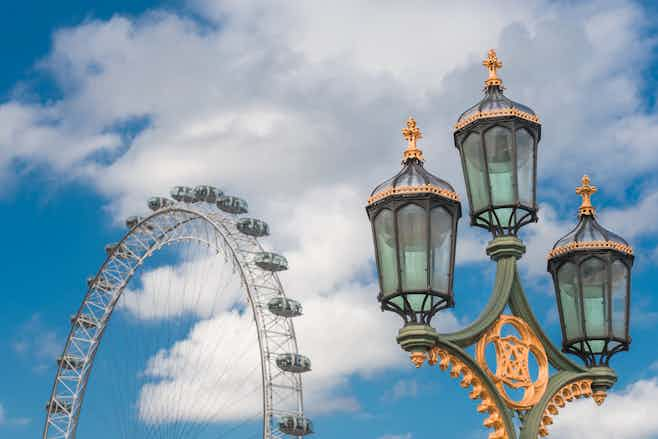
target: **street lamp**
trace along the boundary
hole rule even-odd
[[[424,170],[422,153],[415,144],[422,136],[413,119],[409,119],[403,133],[409,143],[404,155],[402,171],[373,190],[366,208],[372,227],[380,290],[378,297],[382,310],[393,311],[403,318],[404,324],[396,339],[418,368],[426,362],[449,372],[465,388],[471,388],[470,398],[481,400],[477,410],[488,415],[483,425],[491,429],[490,439],[534,439],[548,435],[548,427],[562,407],[574,398],[591,397],[600,405],[617,378],[608,361],[615,353],[628,349],[630,341],[628,326],[632,248],[621,238],[603,228],[596,220],[589,196],[596,190],[585,176],[577,191],[583,198],[577,228],[556,243],[548,258],[548,269],[554,281],[563,337],[562,351],[551,343],[536,319],[521,285],[517,262],[526,250],[523,242],[516,236],[520,228],[537,220],[536,185],[537,149],[541,134],[539,119],[531,109],[504,96],[502,82],[496,71],[503,66],[493,49],[483,63],[488,70],[484,99],[461,115],[455,127],[454,142],[460,154],[469,201],[471,225],[487,229],[493,236],[485,251],[497,265],[496,278],[490,300],[477,320],[465,328],[451,334],[439,334],[431,327],[431,319],[440,310],[454,306],[453,279],[457,224],[461,211],[458,197],[451,185]],[[584,366],[575,363],[563,353],[574,354],[583,360]],[[538,373],[530,374],[530,357],[535,359]],[[486,356],[488,345],[494,345],[495,359]],[[474,356],[465,350],[475,345]],[[512,419],[516,415],[519,419],[518,430]],[[502,314],[508,306],[511,314]]]
[[[423,165],[423,153],[416,145],[422,134],[413,118],[409,118],[402,132],[408,143],[403,159],[401,171],[375,188],[368,201],[367,211],[372,227],[380,287],[379,299],[382,310],[393,311],[403,318],[405,325],[400,335],[414,334],[413,340],[404,345],[419,358],[434,345],[435,330],[429,325],[431,319],[439,310],[454,306],[452,291],[457,223],[461,215],[461,208],[458,196],[449,184],[428,172]]]
[[[553,277],[562,330],[563,351],[577,355],[589,366],[607,366],[610,358],[617,352],[628,350],[629,343],[630,274],[634,258],[632,249],[625,240],[602,227],[595,218],[595,208],[591,205],[590,196],[598,189],[590,184],[589,176],[584,176],[577,192],[584,198],[579,211],[579,225],[556,243],[548,258],[548,270]]]
[[[470,207],[471,224],[488,230],[497,235],[509,234],[515,235],[522,226],[537,221],[536,186],[537,147],[541,136],[541,128],[538,118],[530,108],[504,97],[502,81],[497,75],[497,69],[503,67],[495,52],[490,49],[488,59],[483,62],[489,72],[489,77],[485,82],[485,97],[461,115],[455,127],[454,142],[460,154]]]

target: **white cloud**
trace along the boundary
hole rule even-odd
[[[478,61],[487,46],[498,46],[505,63],[504,76],[511,97],[532,105],[545,120],[540,166],[542,179],[569,190],[587,165],[616,186],[639,173],[650,173],[658,164],[647,134],[658,128],[654,115],[642,107],[640,69],[647,64],[650,40],[642,34],[642,11],[631,2],[595,1],[585,5],[552,5],[542,1],[445,7],[427,1],[413,8],[364,2],[332,2],[331,13],[318,3],[261,2],[196,2],[205,19],[221,21],[221,26],[205,28],[169,13],[150,13],[138,20],[116,17],[106,22],[91,22],[56,34],[52,53],[41,65],[55,76],[64,91],[64,99],[46,105],[28,104],[15,100],[2,105],[1,161],[6,169],[15,157],[37,163],[52,163],[55,170],[86,178],[114,200],[114,210],[122,215],[134,210],[146,195],[178,183],[225,183],[259,200],[278,198],[341,181],[356,188],[363,200],[370,187],[393,172],[401,148],[398,127],[409,112],[415,113],[426,132],[425,148],[429,167],[446,177],[464,193],[456,152],[450,145],[450,127],[460,112],[477,100],[483,73]],[[122,142],[111,128],[143,115],[152,121],[148,129],[129,142],[129,150],[110,164],[96,163],[90,154],[101,150],[117,150]],[[618,170],[615,157],[623,158],[626,166]],[[614,45],[604,35],[617,35]],[[480,32],[471,32],[476,22]]]
[[[637,381],[618,393],[614,392],[610,393],[603,406],[599,407],[595,405],[591,399],[577,401],[566,406],[554,419],[555,423],[549,427],[551,436],[562,439],[573,439],[585,437],[595,437],[605,439],[650,439],[658,437],[658,420],[655,415],[655,408],[658,404],[658,380],[654,379]]]
[[[142,273],[139,277],[141,285],[140,289],[126,289],[118,306],[120,310],[126,310],[139,319],[152,319],[175,318],[187,313],[193,314],[200,318],[207,318],[218,312],[229,310],[240,301],[243,295],[240,278],[222,255],[213,255],[199,248],[198,254],[175,265],[163,265]]]
[[[263,216],[273,227],[272,245],[287,254],[292,269],[282,277],[290,295],[303,301],[307,314],[296,322],[301,349],[314,360],[314,371],[306,379],[310,407],[353,410],[359,406],[346,384],[353,373],[367,375],[407,361],[393,341],[399,324],[393,315],[378,313],[372,276],[370,232],[363,207],[370,188],[395,172],[403,145],[398,131],[407,115],[413,112],[425,132],[423,147],[429,169],[450,181],[466,199],[457,153],[451,145],[451,127],[459,113],[478,100],[484,74],[479,61],[490,46],[496,46],[505,64],[502,74],[510,97],[533,106],[544,122],[540,159],[540,199],[562,200],[565,189],[571,192],[584,171],[608,187],[622,187],[636,177],[654,173],[658,164],[652,141],[658,128],[657,115],[644,106],[641,71],[648,65],[653,41],[643,33],[642,9],[630,1],[599,1],[555,4],[547,1],[480,2],[477,7],[421,1],[413,7],[364,0],[332,2],[331,7],[315,2],[197,1],[193,4],[208,23],[207,27],[169,12],[153,12],[134,19],[118,16],[57,32],[51,53],[40,65],[60,86],[63,98],[47,103],[29,102],[20,95],[0,106],[0,178],[13,179],[15,160],[49,168],[55,173],[88,182],[108,198],[115,219],[141,211],[148,194],[164,194],[172,184],[214,184],[248,197],[256,216]],[[529,274],[544,274],[546,253],[557,238],[567,232],[573,218],[563,219],[546,203],[539,224],[528,227],[526,265]],[[459,262],[484,261],[483,235],[470,232],[465,218],[459,252]],[[202,336],[211,318],[160,360],[164,363],[186,360],[190,340]],[[150,122],[135,138],[122,138],[120,127],[142,117]],[[145,277],[146,296],[158,275],[194,276],[192,268],[179,267]],[[457,326],[453,314],[443,312],[437,324],[443,331]],[[632,236],[656,232],[649,223],[627,229]],[[161,308],[141,317],[168,315]],[[186,376],[172,376],[174,382],[185,383]],[[178,303],[176,307],[190,311],[190,304]],[[620,224],[611,214],[611,225]]]
[[[417,396],[419,390],[418,388],[418,384],[416,380],[409,380],[401,379],[394,383],[394,384],[384,395],[383,399],[386,400],[394,401],[405,398],[413,398]]]
[[[56,363],[56,358],[61,354],[63,347],[63,342],[55,331],[46,327],[40,314],[36,312],[26,321],[21,324],[18,329],[11,342],[13,350],[23,359],[29,363],[29,367],[35,372],[39,373],[55,367]]]
[[[2,403],[0,403],[0,427],[8,425],[22,426],[28,424],[31,420],[27,418],[9,418],[4,407]]]
[[[256,336],[252,318],[249,313],[239,314],[235,312],[222,314],[196,324],[188,336],[150,359],[144,374],[152,380],[141,388],[139,404],[140,418],[151,424],[174,420],[213,421],[242,420],[255,417],[260,411],[261,399],[261,379]],[[221,346],[214,342],[219,334],[223,335]],[[254,342],[246,344],[245,339]],[[236,398],[238,394],[246,397]]]

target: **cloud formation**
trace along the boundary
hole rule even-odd
[[[297,321],[301,349],[317,364],[308,379],[310,406],[352,410],[359,406],[346,384],[350,375],[395,367],[405,360],[392,340],[399,324],[393,317],[376,312],[370,237],[363,207],[370,188],[395,172],[402,148],[399,128],[411,112],[425,133],[423,147],[429,169],[450,181],[466,199],[457,153],[451,145],[451,127],[459,113],[478,100],[484,75],[479,61],[489,46],[497,47],[506,67],[501,72],[511,98],[531,105],[542,118],[544,128],[540,154],[541,221],[527,231],[528,254],[523,262],[530,275],[544,274],[545,255],[552,243],[569,229],[578,200],[569,194],[586,171],[610,193],[658,169],[653,142],[658,131],[658,115],[645,103],[643,75],[655,43],[643,32],[646,25],[641,7],[632,2],[598,0],[585,3],[558,3],[541,0],[440,5],[425,0],[414,6],[366,1],[296,2],[243,0],[207,1],[191,1],[202,22],[160,10],[134,18],[116,16],[106,21],[92,21],[56,32],[51,53],[38,66],[54,80],[62,97],[34,102],[18,88],[12,100],[0,104],[0,181],[17,178],[17,162],[90,184],[106,198],[115,220],[144,210],[144,200],[177,184],[214,184],[249,198],[254,215],[266,218],[274,230],[271,245],[288,255],[292,270],[283,276],[288,294],[303,301],[307,313]],[[632,239],[656,232],[654,224],[640,217],[621,189],[616,201],[625,206],[606,215],[611,227]],[[483,261],[483,237],[461,222],[460,263]],[[185,343],[171,348],[161,361],[185,360]],[[456,326],[455,316],[445,312],[437,323],[444,331]],[[656,196],[647,191],[636,204],[651,210]],[[365,339],[373,349],[365,357],[359,343]],[[187,341],[203,335],[200,328]]]
[[[570,404],[555,418],[555,424],[550,426],[550,435],[560,439],[575,439],[585,437],[596,437],[604,439],[649,439],[658,437],[658,420],[655,415],[655,408],[658,404],[658,382],[655,378],[635,382],[619,392],[611,393],[605,401],[603,408],[598,407],[590,400],[580,400]]]

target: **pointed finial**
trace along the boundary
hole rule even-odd
[[[422,133],[418,127],[414,118],[413,117],[409,117],[406,123],[406,127],[402,129],[402,133],[404,137],[408,142],[407,148],[403,155],[403,161],[407,162],[406,161],[412,158],[415,158],[421,161],[424,161],[423,155],[421,150],[417,148],[417,140],[423,138]]]
[[[489,72],[489,76],[485,83],[486,86],[502,86],[502,81],[497,75],[497,69],[502,68],[502,61],[499,60],[494,49],[490,49],[488,52],[488,58],[481,63],[487,68]]]
[[[595,213],[595,209],[591,203],[591,195],[597,192],[597,187],[590,185],[590,179],[588,175],[584,175],[582,178],[582,186],[576,187],[576,193],[582,197],[582,202],[578,212],[580,216],[584,215],[593,216]]]

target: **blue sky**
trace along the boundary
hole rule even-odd
[[[600,438],[658,438],[658,420],[640,409],[658,405],[658,357],[654,349],[658,320],[658,299],[655,288],[658,259],[658,171],[656,92],[656,6],[649,3],[600,1],[583,2],[511,1],[497,8],[484,2],[469,7],[420,1],[410,7],[365,1],[320,3],[191,0],[187,2],[103,2],[19,3],[7,6],[0,20],[6,36],[0,43],[0,183],[0,215],[7,232],[0,262],[4,281],[0,328],[5,356],[0,368],[6,384],[0,392],[0,437],[31,437],[40,435],[46,402],[71,315],[81,303],[86,277],[104,261],[104,245],[122,236],[124,217],[146,211],[144,202],[151,194],[165,195],[173,184],[214,184],[248,199],[254,215],[264,217],[272,227],[271,245],[287,255],[292,269],[282,277],[287,292],[307,304],[307,315],[296,322],[300,347],[317,361],[308,379],[309,414],[315,419],[318,437],[417,439],[433,437],[440,431],[447,437],[486,437],[474,404],[449,376],[429,367],[415,371],[394,342],[399,321],[377,309],[368,223],[363,208],[370,189],[397,171],[403,142],[398,132],[411,112],[426,135],[422,142],[428,169],[451,182],[466,199],[450,128],[460,113],[479,99],[485,73],[479,62],[493,46],[505,64],[501,72],[509,97],[532,107],[543,121],[543,138],[540,147],[540,223],[528,227],[523,236],[530,249],[521,266],[527,293],[553,340],[559,343],[559,326],[544,257],[553,242],[573,227],[578,200],[573,190],[585,172],[601,190],[594,198],[603,224],[627,238],[635,248],[631,351],[612,360],[620,379],[607,404],[598,410],[581,403],[557,417],[553,437],[580,438],[583,421],[600,424]],[[494,273],[482,250],[487,236],[461,221],[456,285],[457,307],[436,323],[445,330],[474,319],[487,299]],[[110,379],[92,377],[91,385],[110,386]]]

